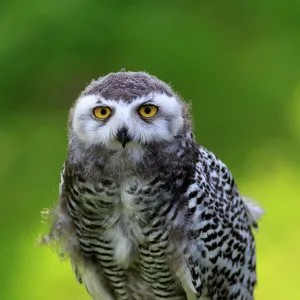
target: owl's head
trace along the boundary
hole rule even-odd
[[[143,72],[121,72],[115,73],[111,73],[104,77],[90,83],[77,100],[71,112],[70,132],[74,135],[82,142],[88,145],[93,145],[102,146],[111,149],[120,149],[137,145],[149,145],[160,142],[169,142],[173,140],[175,136],[186,131],[189,125],[186,106],[172,90],[169,86],[155,77]]]

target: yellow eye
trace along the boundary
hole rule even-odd
[[[96,118],[100,119],[104,119],[108,118],[111,114],[111,109],[108,107],[96,107],[95,109],[94,107],[93,113]]]
[[[158,107],[154,105],[143,105],[139,107],[138,111],[141,116],[146,118],[150,118],[156,115],[158,111]]]

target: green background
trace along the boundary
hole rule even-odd
[[[195,131],[198,142],[214,152],[229,166],[243,194],[251,196],[261,203],[266,211],[257,234],[258,268],[258,285],[256,291],[256,300],[300,299],[300,184],[300,2],[291,0],[281,1],[277,0],[183,1],[174,0],[162,1],[98,1],[76,0],[51,1],[41,0],[1,0],[0,5],[0,178],[1,185],[0,236],[0,299],[17,300],[63,300],[67,299],[78,300],[89,299],[83,287],[76,284],[68,262],[61,263],[55,253],[49,249],[35,245],[36,238],[43,230],[39,211],[54,204],[57,200],[59,174],[66,152],[66,126],[68,109],[80,92],[92,79],[122,68],[147,71],[170,83],[186,101],[192,101]]]

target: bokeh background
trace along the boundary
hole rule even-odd
[[[40,210],[54,204],[57,199],[59,174],[66,152],[66,121],[69,107],[91,79],[122,68],[148,71],[169,83],[188,101],[192,101],[195,130],[198,142],[214,152],[230,167],[243,194],[254,197],[267,210],[256,235],[258,254],[258,284],[255,295],[257,300],[300,299],[300,154],[300,2],[296,0],[271,0],[187,1],[167,0],[163,1],[71,0],[57,1],[35,0],[1,0],[0,5],[0,179],[1,188],[0,233],[1,238],[0,257],[0,299],[15,300],[66,300],[89,300],[84,288],[75,282],[68,262],[61,262],[51,249],[35,246],[36,237],[44,230],[41,224]]]

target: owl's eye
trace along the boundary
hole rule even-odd
[[[97,107],[93,109],[93,113],[96,118],[100,119],[104,119],[108,118],[111,114],[111,109],[108,107]]]
[[[154,105],[143,105],[139,107],[138,112],[142,117],[146,118],[150,118],[156,115],[158,111],[158,107]]]

